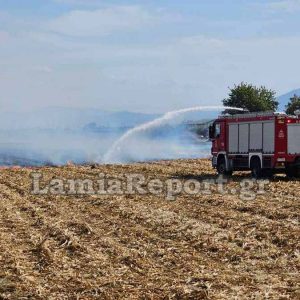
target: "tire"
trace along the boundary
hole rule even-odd
[[[286,165],[285,174],[286,172],[287,177],[292,178],[300,178],[300,158],[297,158],[294,163]]]
[[[289,178],[293,178],[297,177],[297,169],[295,167],[287,166],[285,172],[287,177]]]
[[[300,159],[298,158],[295,163],[295,176],[296,178],[300,178]]]
[[[262,177],[263,173],[262,171],[260,159],[257,157],[256,157],[252,159],[251,162],[250,169],[251,167],[251,174],[253,178],[258,179]]]
[[[217,163],[217,171],[219,175],[231,176],[232,175],[232,171],[227,171],[226,168],[226,163],[225,158],[220,158]]]
[[[228,176],[232,176],[233,172],[234,171],[226,171],[226,174],[224,175]]]
[[[272,169],[265,169],[263,170],[262,171],[262,177],[269,179],[273,178],[274,174]]]

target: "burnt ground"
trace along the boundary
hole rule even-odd
[[[277,176],[267,185],[266,193],[257,195],[256,200],[243,200],[237,195],[214,193],[194,195],[180,194],[176,201],[167,201],[163,195],[88,195],[84,196],[68,195],[32,195],[30,173],[34,170],[23,168],[13,168],[0,170],[0,299],[300,299],[300,240],[299,217],[300,181],[287,179],[283,176]],[[105,173],[111,178],[122,178],[123,173],[140,173],[150,178],[177,178],[181,180],[217,178],[208,160],[178,160],[153,163],[113,166],[82,166],[48,167],[36,169],[43,173],[45,183],[52,178],[83,178],[96,179],[99,173]],[[240,188],[240,181],[250,175],[240,173],[232,177],[226,187],[230,190]]]

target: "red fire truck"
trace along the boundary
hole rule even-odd
[[[300,115],[292,116],[281,113],[251,113],[221,116],[210,126],[209,131],[210,138],[212,142],[212,166],[218,170],[218,174],[231,175],[233,171],[240,171],[251,170],[253,177],[257,178],[266,175],[270,175],[274,173],[285,173],[290,177],[300,177]]]

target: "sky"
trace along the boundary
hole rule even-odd
[[[242,81],[265,86],[275,90],[280,95],[300,87],[299,75],[300,65],[299,53],[300,45],[300,0],[247,1],[243,0],[165,0],[124,1],[85,0],[0,0],[0,107],[2,111],[29,110],[52,106],[87,108],[116,111],[123,110],[150,113],[159,113],[182,108],[201,105],[217,105],[228,95],[228,88]]]

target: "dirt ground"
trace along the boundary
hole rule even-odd
[[[283,176],[277,176],[267,185],[265,194],[258,194],[256,200],[242,200],[238,194],[221,194],[213,191],[211,195],[203,193],[196,195],[181,194],[175,201],[166,200],[163,195],[63,195],[32,195],[31,190],[32,180],[30,176],[34,169],[14,168],[0,170],[0,299],[300,299],[300,230],[299,226],[300,210],[300,181],[287,179]],[[140,173],[148,177],[165,179],[176,178],[182,180],[195,179],[200,180],[217,178],[208,160],[178,160],[152,163],[114,166],[85,166],[47,167],[36,169],[43,173],[45,184],[53,178],[97,178],[99,173],[108,174],[110,178],[123,178],[121,174]],[[226,186],[229,190],[239,190],[241,180],[250,176],[241,173],[233,176]]]

